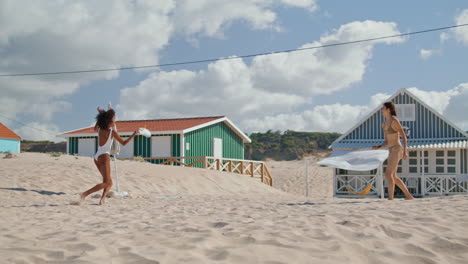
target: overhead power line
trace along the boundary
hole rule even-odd
[[[57,133],[50,130],[38,129],[40,128],[33,127],[26,124],[17,120],[10,118],[0,114],[0,116],[4,118],[12,121],[23,125],[23,126],[31,129],[35,129],[35,130],[47,133],[49,135],[56,137]]]
[[[249,58],[259,56],[264,56],[284,53],[288,53],[300,51],[339,46],[373,41],[419,34],[450,29],[468,26],[468,22],[467,24],[454,25],[445,27],[436,28],[393,35],[384,36],[372,38],[336,43],[309,47],[292,49],[286,50],[252,54],[218,58],[208,59],[189,61],[170,63],[151,65],[137,66],[114,68],[66,71],[48,72],[24,73],[11,73],[0,74],[0,77],[36,76],[41,75],[50,75],[71,74],[88,73],[129,70],[138,69],[154,68],[163,67],[185,65],[203,63],[214,62],[224,60],[229,60],[243,58]]]

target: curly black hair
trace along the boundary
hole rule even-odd
[[[115,116],[115,111],[112,109],[107,110],[109,111],[103,111],[99,113],[96,117],[96,121],[95,130],[99,129],[97,128],[103,129],[107,129],[109,128],[109,124],[111,123],[114,116]]]

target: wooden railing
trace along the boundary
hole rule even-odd
[[[161,165],[173,165],[191,167],[195,167],[213,170],[223,171],[247,175],[251,177],[259,177],[262,183],[272,186],[273,180],[270,172],[264,162],[258,161],[234,159],[207,157],[158,157],[154,158],[143,158],[144,160]]]

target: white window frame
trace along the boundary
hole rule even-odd
[[[430,156],[430,161],[431,168],[430,173],[435,174],[459,174],[460,172],[460,167],[459,169],[460,161],[460,150],[448,149],[437,149],[432,151],[430,152],[432,152]],[[443,168],[444,166],[444,172],[437,172],[437,167],[443,167],[440,165],[436,165],[436,159],[441,158],[442,158],[444,161]],[[437,151],[443,151],[445,156],[441,157],[437,157],[436,154]],[[448,165],[448,159],[450,158],[451,159],[455,159],[455,164],[453,165]],[[453,157],[448,157],[448,153],[449,151],[453,151],[455,152],[455,156]],[[455,172],[448,172],[448,167],[455,167]]]
[[[408,153],[408,158],[406,161],[405,171],[407,175],[412,176],[423,174],[421,168],[423,155],[421,155],[421,152],[425,152],[424,157],[428,162],[429,163],[423,166],[427,167],[427,171],[424,171],[424,175],[430,173],[430,165],[429,150],[425,149],[427,150],[409,150]],[[410,165],[410,159],[416,159],[417,161],[416,165]],[[410,167],[415,167],[417,168],[417,172],[410,172]],[[410,157],[410,152],[412,152],[415,151],[416,153],[416,157]]]

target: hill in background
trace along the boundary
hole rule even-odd
[[[245,144],[245,159],[256,160],[264,160],[268,159],[279,160],[296,160],[308,155],[329,150],[328,147],[342,134],[336,133],[312,132],[300,132],[288,130],[283,133],[279,131],[273,132],[270,130],[264,133],[253,133],[248,136],[252,139],[252,144]]]
[[[319,152],[329,151],[328,147],[341,135],[338,133],[310,132],[300,132],[288,130],[283,132],[270,130],[264,133],[253,133],[248,136],[252,139],[252,144],[245,144],[245,159],[254,160],[265,160],[269,159],[276,160],[296,160],[308,155],[315,154]],[[66,152],[66,142],[55,143],[48,141],[33,141],[23,140],[21,143],[21,152]]]

